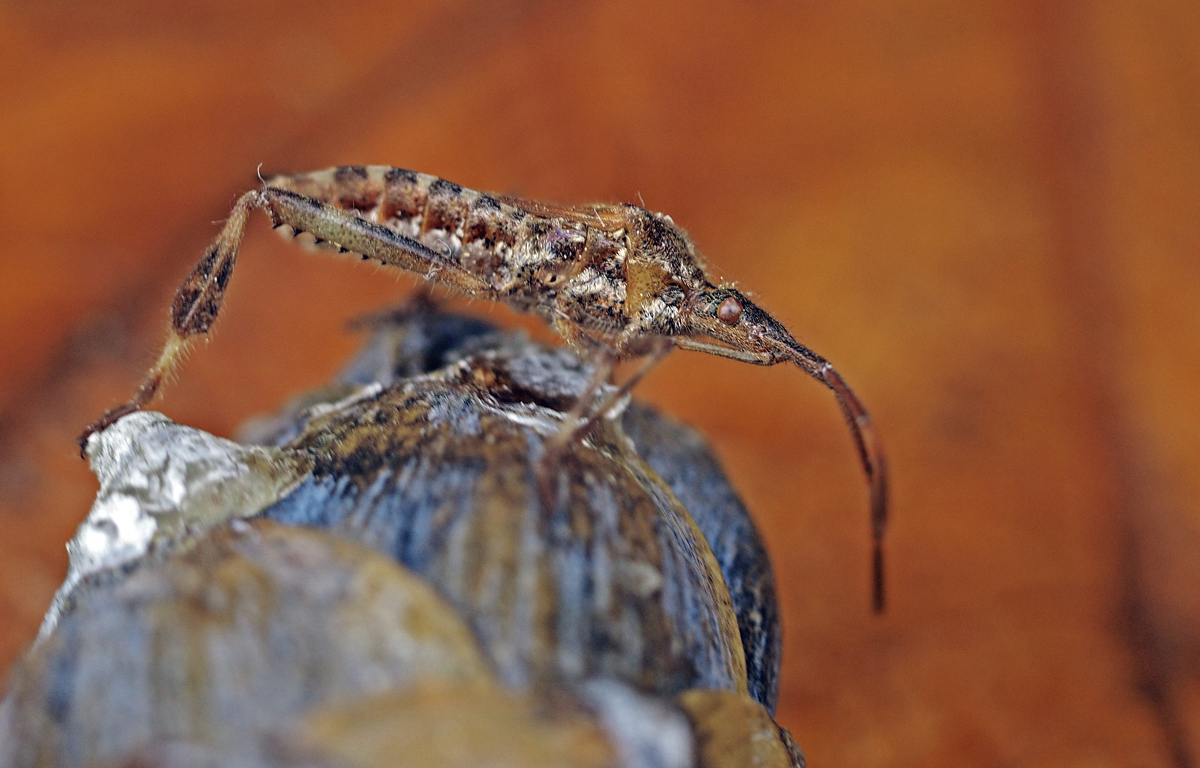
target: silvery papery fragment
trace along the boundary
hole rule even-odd
[[[176,545],[202,531],[233,518],[251,516],[283,496],[298,484],[307,470],[307,460],[280,449],[243,445],[173,422],[161,413],[140,411],[129,414],[89,439],[85,451],[101,486],[89,514],[67,546],[69,557],[68,573],[44,619],[39,634],[39,640],[52,631],[78,584],[90,575],[130,563],[156,547]]]

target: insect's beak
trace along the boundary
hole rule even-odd
[[[884,603],[883,585],[882,542],[887,520],[887,489],[886,464],[882,445],[868,412],[830,363],[795,340],[785,326],[733,288],[711,286],[699,293],[692,307],[689,337],[706,336],[728,347],[726,351],[713,344],[689,345],[689,338],[676,342],[680,346],[767,365],[790,361],[833,390],[854,438],[868,481],[870,493],[872,531],[875,547],[873,563],[875,610],[881,611]]]

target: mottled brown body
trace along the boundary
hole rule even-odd
[[[414,242],[407,259],[399,259],[363,243],[353,230],[321,225],[323,210],[305,211],[303,228],[331,245],[419,272],[436,282],[546,318],[570,344],[613,351],[620,357],[644,353],[648,333],[671,337],[684,330],[677,320],[688,297],[685,285],[707,282],[690,243],[668,218],[628,204],[600,204],[583,208],[558,207],[477,192],[433,176],[384,166],[346,167],[293,176],[272,177],[266,183],[267,208],[276,224],[293,224],[288,211],[307,208],[302,201],[272,191],[290,192],[360,216],[362,221],[384,228],[380,242],[393,234]]]
[[[133,398],[88,428],[81,440],[148,403],[185,353],[190,337],[207,334],[217,316],[232,272],[250,209],[265,209],[275,226],[312,234],[316,242],[423,275],[426,279],[476,297],[494,300],[545,318],[569,344],[597,355],[599,379],[608,377],[617,358],[648,355],[647,363],[617,392],[622,396],[672,347],[701,351],[764,366],[791,361],[833,390],[854,437],[870,485],[876,610],[883,608],[882,539],[886,523],[887,490],[884,454],[868,413],[830,363],[797,342],[785,327],[732,287],[713,284],[687,234],[667,216],[630,204],[558,206],[477,192],[433,176],[385,166],[345,166],[317,172],[273,177],[239,199],[226,225],[176,294],[172,307],[170,335],[160,357]],[[580,428],[563,430],[563,441],[578,437],[618,399],[595,402],[588,396],[573,415]]]

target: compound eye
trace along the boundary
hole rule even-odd
[[[727,297],[719,306],[717,312],[717,316],[720,321],[728,325],[733,325],[738,322],[742,314],[743,308],[741,303],[737,298],[731,297]]]

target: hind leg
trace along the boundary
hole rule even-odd
[[[289,225],[295,233],[310,232],[320,242],[328,242],[342,251],[351,251],[389,266],[409,270],[446,285],[477,295],[488,290],[486,285],[456,262],[414,240],[385,227],[366,220],[356,214],[289,191],[268,186],[245,194],[239,198],[221,231],[177,291],[172,303],[168,336],[159,357],[129,401],[108,411],[80,435],[79,442],[82,454],[91,435],[106,428],[123,416],[140,409],[152,401],[164,382],[182,360],[195,337],[206,336],[219,313],[229,281],[232,275],[249,213],[253,208],[261,208],[270,216],[274,227]]]

